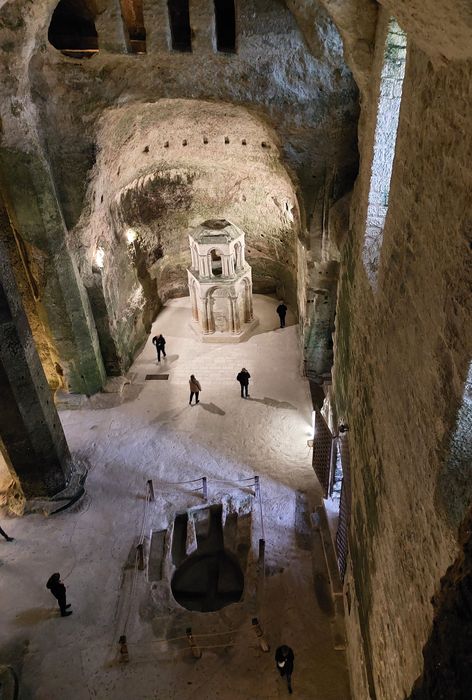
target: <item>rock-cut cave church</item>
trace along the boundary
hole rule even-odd
[[[472,3],[459,0],[0,0],[0,620],[0,695],[3,700],[194,700],[271,700],[292,694],[302,700],[471,700],[472,689]],[[294,650],[292,679],[274,657],[283,644]]]

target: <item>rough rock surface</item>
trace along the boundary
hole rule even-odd
[[[460,486],[470,471],[470,434],[462,433],[462,460],[451,460],[451,440],[455,440],[457,423],[472,354],[470,210],[472,135],[471,109],[471,61],[454,61],[440,68],[415,43],[415,35],[408,36],[408,54],[388,211],[384,230],[377,291],[371,288],[360,254],[363,245],[370,178],[378,83],[373,82],[370,102],[363,115],[361,167],[353,202],[350,238],[343,251],[335,346],[335,390],[337,410],[350,426],[352,477],[351,564],[346,579],[346,591],[352,602],[348,622],[349,654],[354,697],[388,700],[407,697],[422,668],[421,650],[430,633],[434,611],[429,601],[439,587],[439,581],[458,553],[457,526],[470,508],[470,491]],[[383,55],[382,34],[378,38],[377,55]]]

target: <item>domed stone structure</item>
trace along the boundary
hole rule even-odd
[[[188,283],[192,306],[192,327],[200,334],[203,342],[238,342],[246,338],[248,334],[259,322],[253,317],[252,290],[252,277],[251,268],[245,260],[245,233],[235,225],[224,219],[206,221],[189,233],[189,242],[191,253],[191,266],[188,270]]]

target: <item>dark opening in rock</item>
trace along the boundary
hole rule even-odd
[[[172,48],[178,51],[191,52],[191,34],[189,10],[189,0],[168,0],[168,6],[172,43]]]
[[[214,506],[202,512],[201,522],[196,523],[197,543],[197,551],[184,560],[174,574],[171,585],[172,592],[177,602],[184,607],[190,610],[204,612],[216,611],[232,603],[238,602],[242,596],[244,588],[244,576],[236,557],[225,549],[221,518],[222,506]],[[176,533],[179,540],[183,538],[184,527],[180,527],[180,532]],[[186,516],[177,516],[176,523],[180,517],[179,523],[183,526]]]
[[[217,50],[221,52],[235,52],[236,48],[236,21],[234,0],[215,0],[214,4],[215,8],[215,18],[216,30]]]
[[[54,11],[49,28],[48,35],[49,42],[56,48],[60,50],[66,55],[82,58],[92,55],[98,51],[98,37],[95,26],[96,7],[92,0],[61,0]]]
[[[128,32],[130,47],[132,53],[146,53],[146,32],[144,22],[143,0],[121,0],[122,15]]]

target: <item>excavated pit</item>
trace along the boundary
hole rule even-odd
[[[187,514],[177,516],[175,520],[172,554],[174,563],[181,562],[174,574],[171,584],[172,592],[176,601],[185,608],[192,611],[212,612],[241,600],[244,588],[244,576],[237,558],[225,549],[221,505],[216,505],[200,511],[195,519],[195,526],[197,541],[197,551],[184,559],[182,555],[185,551],[185,535],[187,527]]]

